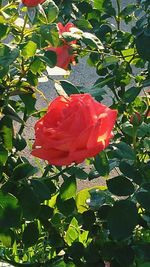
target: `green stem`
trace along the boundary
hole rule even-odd
[[[1,8],[0,11],[0,13],[7,9],[8,8],[14,3],[12,2],[9,3]]]
[[[71,168],[72,168],[72,164],[71,166],[69,166],[60,171],[60,172],[53,176],[51,176],[51,179],[56,179],[57,178]],[[49,171],[49,168],[46,167],[45,171],[43,175],[44,178],[45,174],[46,176]],[[48,167],[49,167],[49,166],[48,165]]]
[[[121,9],[120,4],[120,0],[116,0],[117,8],[117,16],[115,17],[117,25],[117,29],[120,30],[120,15]]]
[[[21,38],[19,44],[22,43],[24,37],[24,33],[26,25],[28,18],[27,12],[25,15],[24,22],[21,33]]]
[[[137,139],[137,127],[134,127],[133,130],[133,147],[136,153]]]
[[[18,132],[19,135],[21,135],[24,129],[25,125],[26,124],[22,124]],[[27,120],[27,112],[25,108],[23,119],[24,122],[28,121]]]
[[[145,115],[146,119],[150,111],[150,100],[148,96],[148,93],[144,90],[143,90],[145,95],[148,109],[147,110]]]
[[[116,98],[116,101],[117,99],[120,103],[120,99],[116,92],[115,88],[114,87],[112,88],[111,89],[113,93]]]
[[[34,87],[34,91],[38,93],[45,101],[47,104],[48,105],[49,105],[49,101],[48,100],[42,91],[41,92],[38,88]]]

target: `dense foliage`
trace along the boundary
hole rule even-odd
[[[118,267],[150,267],[150,121],[150,92],[148,88],[150,84],[150,5],[149,0],[132,1],[124,6],[121,0],[49,0],[45,1],[25,0],[21,3],[17,1],[0,1],[0,155],[0,260],[19,267],[101,267],[105,266]],[[54,126],[59,114],[58,105],[54,117],[52,110],[41,133],[36,133],[36,146],[43,146],[46,151],[50,151],[50,147],[71,151],[72,155],[66,165],[62,164],[51,165],[34,157],[32,161],[28,160],[25,153],[27,146],[31,153],[34,140],[25,140],[24,135],[27,121],[31,118],[38,122],[35,131],[39,130],[49,111],[43,107],[40,111],[36,106],[38,94],[47,100],[38,86],[40,77],[46,77],[52,81],[57,92],[64,99],[71,99],[78,95],[91,96],[97,100],[86,111],[82,112],[83,107],[74,110],[73,115],[65,127],[65,140],[61,131],[56,132],[54,144],[49,142],[50,128],[50,121]],[[72,63],[77,65],[80,57],[84,57],[88,64],[95,69],[99,77],[90,88],[75,85],[67,81],[66,75],[64,79],[53,79],[52,73],[68,75]],[[100,185],[78,191],[77,184],[78,180],[89,180],[89,186],[91,180],[102,176],[107,186]],[[111,100],[110,106],[102,115],[93,109],[109,96]],[[90,143],[100,141],[103,145],[102,149],[95,150],[97,154],[87,153],[89,136],[92,136]],[[89,133],[82,136],[80,143],[77,128],[81,129],[85,120],[92,128]],[[78,148],[86,150],[84,157],[77,161],[73,154],[77,139]],[[67,128],[75,126],[75,130],[72,141],[70,136],[66,138]],[[110,115],[116,110],[118,114],[113,137],[110,131],[113,127],[115,118]],[[73,161],[80,162],[88,156],[95,156],[78,165]],[[93,114],[97,115],[95,124],[91,123],[90,118],[94,119]],[[102,125],[102,131],[98,130],[96,135],[96,127]],[[113,170],[118,174],[110,179]],[[64,139],[65,149],[62,141]]]

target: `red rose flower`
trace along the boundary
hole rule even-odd
[[[65,32],[71,32],[71,28],[76,28],[74,24],[72,23],[67,23],[64,27],[63,24],[59,22],[57,25],[60,36],[61,35]],[[68,43],[70,44],[76,44],[77,41],[75,40],[70,42]],[[65,43],[65,40],[64,41]]]
[[[39,4],[41,4],[46,0],[22,0],[22,3],[28,7],[35,7]]]
[[[56,66],[64,69],[68,69],[69,64],[72,63],[75,65],[76,61],[75,62],[75,57],[76,55],[74,53],[71,45],[74,44],[76,44],[76,40],[70,42],[66,42],[62,37],[62,32],[63,33],[65,32],[69,32],[72,30],[70,29],[76,27],[71,23],[67,23],[64,27],[62,23],[58,23],[57,25],[60,36],[60,38],[62,38],[63,43],[61,46],[55,47],[50,46],[45,49],[47,50],[54,51],[56,53],[57,57],[57,61]]]
[[[35,141],[33,146],[32,155],[42,159],[46,160],[51,164],[59,166],[68,165],[74,162],[79,163],[83,162],[86,158],[94,156],[108,146],[110,140],[113,136],[112,131],[117,115],[117,111],[111,109],[95,100],[88,94],[75,94],[68,97],[60,96],[58,97],[50,103],[47,113],[35,124]]]

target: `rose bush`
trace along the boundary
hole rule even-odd
[[[149,90],[145,90],[150,84],[150,58],[149,54],[150,4],[148,0],[132,2],[129,6],[125,1],[113,0],[81,0],[48,0],[37,6],[33,7],[34,2],[27,2],[26,7],[16,1],[0,1],[0,266],[2,261],[18,267],[150,267],[150,126],[149,110],[150,105]],[[71,68],[70,63],[74,58],[76,54],[79,59],[84,56],[91,68],[91,76],[94,80],[94,70],[97,74],[94,82],[89,75],[90,82],[81,82],[78,71],[76,72],[77,78],[74,84],[57,75],[69,73],[54,66],[59,65],[66,69]],[[51,87],[56,89],[59,97],[52,101],[47,109]],[[42,90],[41,82],[52,81],[47,90]],[[31,136],[35,121],[37,121],[35,128],[36,137]],[[116,116],[116,109],[118,114],[113,131],[114,135],[112,139],[112,130]],[[33,151],[39,158],[30,155],[34,143]],[[86,158],[85,164],[76,164]],[[41,108],[38,99],[43,99]],[[62,164],[70,164],[67,166],[59,166]],[[139,122],[136,112],[141,119]],[[85,185],[89,187],[81,190]]]
[[[48,161],[49,163],[57,166],[68,165],[74,162],[80,163],[89,157],[92,157],[107,147],[112,136],[112,130],[116,119],[117,111],[110,109],[104,105],[96,101],[88,94],[74,94],[67,98],[62,96],[58,97],[49,105],[47,113],[36,123],[35,128],[35,134],[36,138],[33,147],[32,155]]]

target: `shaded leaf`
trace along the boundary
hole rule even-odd
[[[110,231],[111,236],[114,238],[118,240],[127,238],[131,236],[133,231],[135,227],[138,223],[138,214],[137,209],[135,204],[129,200],[121,200],[116,202],[110,211],[110,212],[108,216],[108,227]]]
[[[118,177],[114,177],[108,180],[107,181],[108,190],[115,195],[120,196],[126,196],[130,195],[134,193],[134,186],[132,182],[128,179],[123,176],[116,176]]]
[[[39,234],[39,232],[37,224],[33,222],[29,223],[28,223],[24,230],[22,237],[22,241],[26,247],[30,247],[36,244],[38,240]]]

